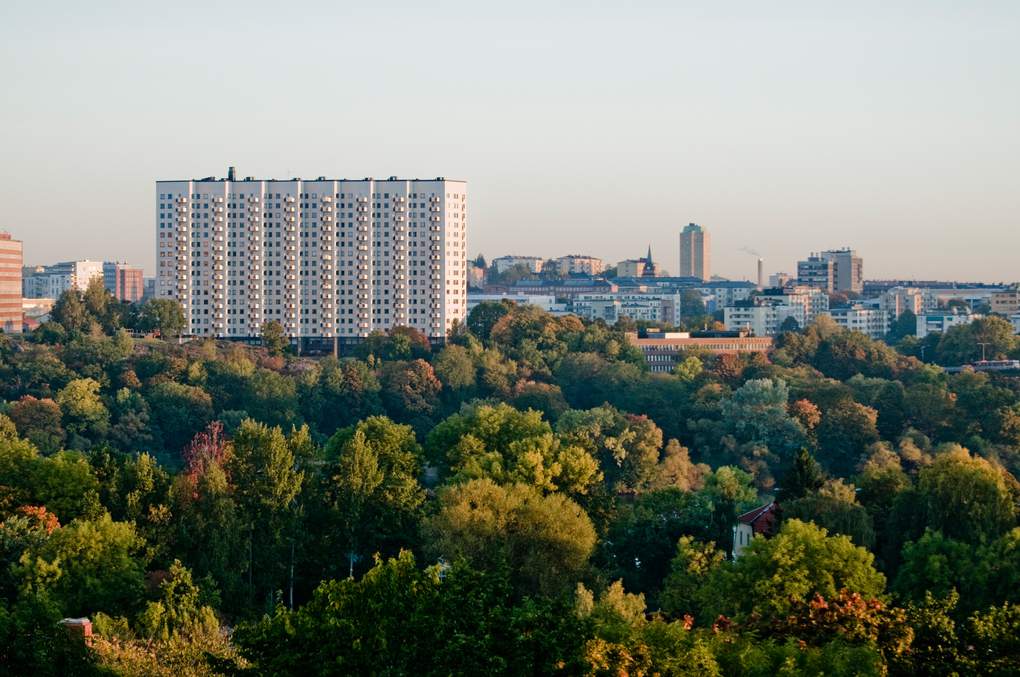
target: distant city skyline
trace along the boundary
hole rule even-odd
[[[595,255],[611,263],[643,256],[649,242],[659,266],[676,273],[678,232],[691,221],[712,232],[712,273],[754,281],[759,252],[767,273],[796,273],[796,262],[812,251],[852,246],[865,260],[864,277],[1008,282],[1020,279],[1020,193],[1014,186],[1020,171],[1020,3],[899,3],[680,3],[671,7],[572,7],[523,2],[496,7],[458,2],[440,7],[310,4],[287,14],[267,3],[202,5],[154,15],[146,4],[13,2],[0,6],[0,69],[7,94],[0,115],[0,227],[22,241],[27,265],[77,259],[124,260],[155,274],[151,186],[158,178],[220,175],[233,164],[241,174],[272,177],[374,175],[430,178],[437,171],[473,186],[468,255]]]

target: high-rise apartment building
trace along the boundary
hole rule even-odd
[[[711,277],[711,258],[710,254],[711,240],[709,232],[696,223],[689,223],[680,234],[680,246],[679,277],[693,277],[708,281]]]
[[[829,293],[840,292],[845,293],[849,292],[859,294],[863,292],[863,261],[856,251],[848,248],[831,250],[811,254],[807,259],[798,262],[798,284],[815,287]]]
[[[142,268],[119,262],[103,262],[103,268],[104,286],[118,301],[135,302],[142,300],[144,294],[144,281]]]
[[[227,178],[156,182],[157,296],[179,300],[184,309],[190,335],[232,337],[258,337],[264,322],[277,320],[291,338],[358,340],[374,330],[408,325],[435,339],[444,338],[454,323],[466,316],[466,247],[467,209],[466,182],[439,178],[432,180],[376,179],[236,180],[232,167]]]
[[[21,241],[13,239],[9,233],[0,232],[0,329],[8,333],[21,333],[23,326],[22,289],[23,245]]]

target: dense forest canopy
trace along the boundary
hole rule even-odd
[[[918,342],[905,339],[895,348],[822,321],[781,335],[772,356],[690,354],[669,374],[651,374],[621,329],[506,303],[479,305],[441,348],[406,328],[375,334],[344,359],[297,357],[273,326],[263,348],[207,340],[179,344],[180,310],[163,301],[125,307],[92,288],[60,298],[51,321],[26,337],[0,337],[0,662],[16,674],[726,674],[1016,674],[1020,668],[1020,378],[967,371],[954,375],[919,359]],[[954,364],[974,358],[977,342],[994,343],[997,355],[1017,355],[1017,339],[991,319],[929,340],[928,358]],[[737,515],[775,500],[775,529],[754,538],[737,559],[731,557]],[[88,644],[57,622],[86,615],[94,625]],[[163,338],[135,338],[128,332],[158,331]]]

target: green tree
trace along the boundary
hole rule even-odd
[[[26,395],[11,405],[8,414],[17,427],[19,434],[31,442],[44,453],[54,453],[62,447],[65,437],[65,432],[61,425],[62,415],[60,406],[50,398],[38,399],[30,395]]]
[[[486,478],[448,487],[440,492],[438,512],[425,523],[430,552],[451,562],[463,557],[476,568],[491,570],[503,566],[509,567],[516,589],[525,594],[551,594],[571,589],[586,565],[595,545],[596,535],[590,520],[582,508],[568,498],[558,494],[543,495],[533,487],[525,484],[514,484],[503,487]]]
[[[55,402],[61,407],[64,426],[72,437],[72,447],[85,448],[101,440],[109,430],[109,412],[99,396],[100,385],[95,379],[74,379],[58,392]]]
[[[51,319],[58,324],[69,334],[74,335],[86,329],[90,318],[87,310],[82,300],[81,292],[76,289],[69,289],[61,294],[50,313]]]
[[[164,445],[170,452],[176,452],[181,449],[212,419],[213,413],[212,397],[203,388],[165,380],[152,387],[146,398],[151,410],[153,418],[161,433]]]
[[[700,542],[689,536],[683,536],[677,541],[668,576],[663,583],[663,592],[661,598],[661,606],[664,611],[676,617],[688,614],[695,617],[703,614],[703,609],[712,602],[704,596],[709,577],[725,562],[725,553],[717,548],[713,542]]]
[[[918,489],[928,525],[948,537],[970,543],[993,540],[1016,524],[1016,508],[1002,469],[979,457],[974,457],[963,447],[955,447],[938,454],[932,464],[919,472]]]
[[[755,538],[731,566],[714,569],[708,584],[710,604],[704,618],[711,619],[721,614],[742,619],[754,612],[764,619],[781,619],[790,612],[795,601],[806,602],[817,594],[826,599],[835,597],[841,590],[858,593],[867,598],[882,594],[886,578],[873,567],[873,554],[861,547],[855,546],[847,536],[829,536],[826,530],[811,524],[792,519],[785,521],[777,534],[769,539]]]
[[[247,567],[249,598],[252,604],[259,604],[261,598],[268,604],[273,591],[287,586],[290,557],[287,553],[296,536],[297,512],[293,503],[301,490],[304,473],[296,467],[294,450],[290,442],[279,427],[272,428],[249,419],[243,422],[231,441],[224,465],[231,481],[241,523],[246,525],[249,555]]]
[[[396,424],[384,417],[372,417],[334,435],[326,445],[326,457],[335,460],[332,466],[332,479],[327,494],[331,512],[342,536],[344,549],[348,557],[348,575],[353,576],[355,560],[376,552],[397,552],[401,546],[415,542],[420,510],[425,500],[425,493],[418,481],[421,470],[422,451],[410,426]]]
[[[77,519],[55,531],[38,549],[24,553],[15,568],[15,573],[25,588],[50,594],[65,615],[84,616],[97,611],[112,613],[131,613],[139,607],[143,597],[145,562],[141,557],[143,544],[131,523],[113,521],[107,513],[96,519]]]
[[[609,405],[588,410],[572,410],[564,413],[557,422],[557,433],[565,443],[581,447],[597,459],[608,484],[614,492],[639,492],[651,488],[658,480],[659,464],[663,441],[662,431],[646,416],[625,415]]]
[[[551,426],[535,411],[521,412],[505,404],[475,404],[464,408],[435,427],[428,435],[426,449],[430,460],[446,475],[451,475],[456,480],[487,478],[499,483],[524,482],[545,491],[562,491],[577,496],[587,494],[601,479],[596,460],[582,447],[562,442],[553,434]]]
[[[177,300],[158,298],[148,300],[141,308],[139,315],[137,329],[144,331],[158,331],[163,339],[179,337],[187,327],[187,321],[182,307]]]
[[[271,320],[266,322],[262,325],[260,333],[262,341],[262,345],[266,348],[270,355],[281,355],[288,346],[289,342],[283,327],[277,320]]]

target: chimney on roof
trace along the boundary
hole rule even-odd
[[[230,181],[235,181],[235,168],[234,166],[230,166],[229,168],[228,166],[227,180]]]

